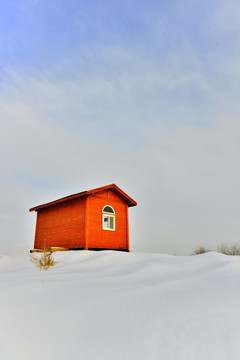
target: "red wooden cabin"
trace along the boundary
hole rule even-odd
[[[136,206],[138,204],[117,186],[114,184],[113,184],[68,196],[48,203],[31,208],[29,211],[36,211],[37,215],[35,236],[34,249],[40,249],[54,247],[61,247],[71,249],[108,249],[129,251],[129,236],[128,213],[128,207]]]

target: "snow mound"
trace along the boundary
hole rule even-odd
[[[96,252],[86,251],[74,251],[54,253],[57,266],[46,271],[39,271],[29,260],[27,255],[0,256],[0,360],[72,360],[76,359],[91,360],[185,360],[240,359],[240,289],[239,285],[240,273],[240,257],[231,257],[215,253],[209,253],[189,257],[178,257],[166,255],[143,253],[129,253],[109,251]]]

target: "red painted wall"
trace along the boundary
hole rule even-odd
[[[38,210],[35,241],[34,248],[39,249],[43,249],[45,240],[48,248],[52,246],[72,248],[78,247],[83,248],[85,243],[85,208],[86,198],[80,198],[71,200]]]
[[[89,213],[88,248],[98,248],[117,249],[128,250],[127,227],[127,204],[120,198],[111,190],[106,191],[89,197]],[[102,229],[102,208],[107,205],[112,206],[115,212],[115,231]]]

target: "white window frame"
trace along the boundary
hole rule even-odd
[[[105,230],[110,231],[114,231],[116,230],[115,221],[116,221],[115,218],[115,212],[111,205],[106,205],[103,207],[102,214],[102,229]],[[105,217],[112,218],[113,218],[113,228],[105,228],[104,225],[104,219]],[[113,211],[113,213],[105,212],[104,209],[105,207],[109,206]]]

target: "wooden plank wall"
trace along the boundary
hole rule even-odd
[[[89,197],[89,216],[88,247],[91,248],[116,249],[123,250],[128,250],[127,227],[127,223],[126,219],[127,215],[127,206],[125,202],[120,198],[111,190],[108,190]],[[113,207],[115,212],[115,231],[107,230],[102,230],[102,210],[105,205],[109,205]]]
[[[52,246],[72,248],[81,247],[83,248],[85,243],[85,208],[86,198],[79,198],[51,206],[38,211],[38,215],[35,241],[34,248],[37,249],[43,249],[45,240],[47,248]]]

